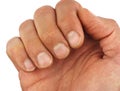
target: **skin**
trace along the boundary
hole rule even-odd
[[[55,9],[49,6],[44,6],[38,9],[35,13],[33,20],[28,20],[22,23],[20,27],[20,37],[15,37],[10,40],[7,45],[7,53],[17,69],[19,73],[19,75],[22,91],[120,91],[120,31],[119,27],[115,21],[113,20],[95,16],[90,11],[86,9],[81,7],[80,4],[72,0],[62,0],[57,4]],[[38,54],[43,51],[49,54],[52,60],[49,65],[40,66],[36,60],[38,60],[37,57]],[[67,52],[63,56],[61,52],[56,55],[53,49],[55,45],[60,43],[64,43],[67,48],[68,48]],[[74,31],[78,33],[80,40],[74,44],[70,44],[68,34],[70,31]],[[29,68],[25,68],[25,63],[26,59],[29,60]]]

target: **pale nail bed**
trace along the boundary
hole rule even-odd
[[[54,52],[59,59],[61,59],[67,57],[70,51],[69,48],[68,48],[62,43],[57,44],[54,48]]]
[[[40,53],[39,53],[37,57],[38,63],[40,68],[45,68],[49,67],[52,63],[52,57],[46,53],[44,52]]]
[[[70,31],[72,32],[68,33],[68,40],[70,44],[71,47],[75,48],[79,46],[81,41],[80,35],[76,32],[74,31]]]
[[[32,60],[26,59],[24,62],[25,67],[27,71],[32,71],[36,68],[35,67],[31,61]]]

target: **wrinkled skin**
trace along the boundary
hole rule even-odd
[[[86,41],[83,47],[72,51],[70,56],[66,59],[64,61],[62,60],[59,62],[54,63],[51,67],[43,70],[35,69],[37,70],[31,73],[27,73],[22,71],[20,71],[20,79],[23,90],[24,91],[119,91],[120,83],[120,65],[113,61],[118,61],[120,60],[115,57],[115,58],[106,59],[102,59],[103,54],[98,44],[94,41],[90,40],[86,40]],[[57,61],[57,59],[54,60]]]
[[[58,60],[57,58],[54,58],[54,63],[49,67],[44,69],[40,69],[36,68],[33,72],[27,72],[20,69],[15,65],[18,69],[19,71],[19,76],[22,89],[22,91],[120,91],[120,30],[117,24],[112,20],[99,17],[92,16],[86,9],[85,12],[79,11],[82,12],[79,17],[84,28],[85,33],[85,37],[83,45],[80,48],[76,49],[71,49],[70,55],[66,58],[62,60]],[[105,31],[110,29],[110,32],[101,32],[101,30]],[[8,50],[8,54],[10,57],[10,53]],[[101,22],[99,24],[98,20],[99,21]],[[10,46],[10,43],[7,45]]]

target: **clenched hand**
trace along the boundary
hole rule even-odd
[[[20,27],[20,37],[15,37],[10,40],[7,45],[7,53],[10,58],[18,70],[22,89],[24,91],[120,91],[120,29],[116,22],[113,20],[95,16],[90,11],[86,9],[81,7],[81,5],[73,0],[62,0],[57,4],[55,9],[49,6],[44,6],[38,9],[35,13],[33,20],[28,20],[22,23]]]

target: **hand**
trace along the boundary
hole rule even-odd
[[[119,91],[120,89],[120,34],[120,30],[116,22],[110,19],[107,19],[95,16],[86,9],[82,8],[77,2],[70,0],[63,0],[57,4],[55,9],[49,6],[42,7],[35,12],[34,20],[28,20],[23,23],[20,27],[20,37],[16,37],[10,40],[7,45],[7,53],[10,58],[15,65],[19,72],[19,76],[21,85],[23,91]]]

